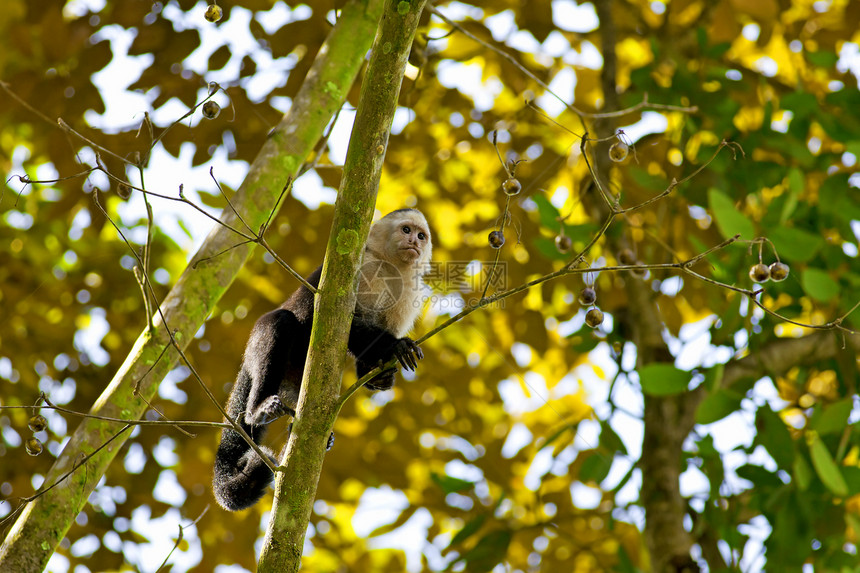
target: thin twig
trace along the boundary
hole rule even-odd
[[[95,415],[76,411],[53,404],[43,391],[40,399],[45,403],[39,406],[37,408],[45,408],[66,414],[83,418],[99,420],[108,422],[119,423],[135,426],[176,426],[178,425],[199,427],[230,428],[230,424],[223,422],[214,422],[195,420],[134,420]],[[0,410],[25,409],[33,409],[33,406],[0,406]]]
[[[160,566],[156,569],[156,573],[164,568],[173,553],[179,546],[184,538],[184,529],[197,524],[208,511],[210,506],[208,504],[196,519],[194,519],[189,525],[184,526],[178,523],[179,533],[175,543],[165,558]]]
[[[582,120],[586,118],[596,119],[623,116],[646,108],[687,113],[694,113],[698,111],[698,107],[688,107],[649,103],[647,94],[643,96],[643,101],[626,109],[612,112],[596,113],[591,113],[583,111],[569,103],[550,89],[549,85],[520,63],[514,57],[490,43],[476,36],[457,23],[451,20],[432,5],[428,5],[427,10],[438,17],[444,22],[464,35],[507,60],[524,74],[534,81],[546,91],[560,102],[570,111],[576,115]]]
[[[199,385],[210,400],[230,424],[234,430],[242,436],[249,445],[262,459],[272,472],[277,471],[277,467],[239,424],[229,415],[204,382],[178,343],[173,332],[169,328],[166,318],[163,313],[160,302],[155,308],[161,319],[171,344],[194,376]],[[94,191],[93,196],[95,204],[121,237],[140,264],[142,261],[125,236],[98,200],[98,191]],[[157,303],[157,297],[151,283],[147,277],[146,283],[153,299]]]

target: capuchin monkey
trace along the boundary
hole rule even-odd
[[[424,354],[413,340],[405,336],[411,329],[423,306],[424,287],[423,276],[428,272],[432,251],[431,237],[425,217],[417,209],[402,209],[391,212],[371,227],[359,275],[356,304],[348,341],[348,350],[356,358],[356,371],[359,378],[395,356],[404,369],[413,371]],[[285,415],[295,416],[311,333],[314,309],[314,294],[302,284],[280,308],[263,315],[255,324],[246,346],[241,366],[227,405],[227,411],[259,445],[268,424]],[[259,500],[273,479],[273,474],[259,456],[234,429],[224,428],[215,460],[213,485],[216,500],[225,509],[235,511],[248,508]],[[371,391],[385,390],[393,387],[396,367],[382,371],[365,385]],[[311,285],[318,288],[322,266],[306,278]],[[276,464],[274,451],[262,448]],[[333,434],[329,439],[329,449],[333,442]]]

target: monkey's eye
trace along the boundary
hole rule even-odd
[[[411,232],[411,228],[408,226],[403,226],[402,229],[403,233],[408,234]]]
[[[419,232],[418,234],[418,238],[423,241],[427,238],[423,232]]]

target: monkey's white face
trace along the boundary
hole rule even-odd
[[[396,260],[409,265],[413,265],[430,260],[425,255],[429,254],[431,243],[430,235],[424,218],[412,213],[396,218],[391,224],[391,232],[388,243],[390,255]]]
[[[368,243],[371,248],[393,264],[406,267],[424,265],[429,262],[432,254],[432,241],[426,220],[419,211],[411,210],[392,212],[375,224],[371,231]]]

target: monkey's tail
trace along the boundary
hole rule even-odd
[[[259,456],[235,430],[225,428],[222,432],[221,442],[215,456],[213,486],[215,499],[225,510],[236,511],[251,507],[262,497],[273,478],[272,472]],[[276,464],[274,454],[267,448],[262,448]]]

